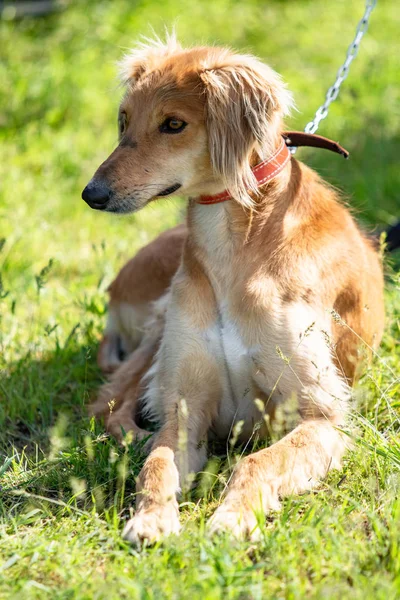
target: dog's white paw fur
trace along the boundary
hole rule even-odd
[[[128,521],[123,531],[122,535],[124,539],[134,544],[139,545],[146,543],[154,543],[172,534],[178,534],[180,530],[179,512],[177,503],[170,502],[162,506],[157,505],[156,507],[139,510],[132,519]]]
[[[212,535],[228,533],[238,539],[250,539],[254,541],[259,539],[261,535],[256,516],[253,510],[243,507],[239,510],[223,503],[215,512],[208,522],[207,526],[208,532]]]

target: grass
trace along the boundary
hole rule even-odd
[[[365,373],[355,392],[356,443],[341,472],[335,472],[313,493],[287,499],[280,513],[266,521],[263,538],[257,546],[225,539],[210,541],[204,534],[204,521],[214,508],[228,472],[225,462],[210,462],[199,488],[182,500],[183,535],[140,553],[120,540],[120,530],[133,504],[134,480],[144,459],[140,447],[119,448],[86,414],[86,404],[101,380],[95,361],[96,346],[105,320],[105,288],[124,261],[157,233],[179,221],[185,208],[182,200],[158,202],[136,216],[119,218],[90,211],[79,198],[81,189],[116,142],[116,110],[120,94],[115,84],[115,62],[139,35],[175,22],[183,43],[216,42],[254,51],[282,73],[294,92],[299,110],[288,126],[302,129],[318,107],[342,60],[363,8],[362,2],[227,0],[207,0],[183,4],[177,0],[93,1],[68,3],[66,11],[40,20],[0,21],[0,215],[1,223],[0,348],[0,598],[40,598],[241,599],[313,598],[392,599],[400,597],[399,400],[400,396],[399,299],[400,279],[392,265],[387,265],[387,329],[379,355]],[[321,133],[339,140],[352,154],[349,162],[322,151],[299,151],[299,155],[340,188],[364,226],[380,229],[399,217],[400,96],[397,46],[400,17],[396,1],[379,2],[368,33],[339,98],[321,126]]]

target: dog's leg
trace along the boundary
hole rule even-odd
[[[339,468],[341,459],[346,447],[344,436],[326,419],[302,422],[296,429],[269,448],[262,450],[243,459],[237,467],[224,500],[209,522],[209,528],[212,533],[230,531],[237,537],[249,536],[256,539],[261,532],[257,527],[257,517],[279,508],[279,499],[284,496],[309,490],[325,476],[331,468]]]
[[[192,476],[200,470],[206,461],[206,449],[207,433],[212,422],[215,418],[221,393],[218,368],[212,361],[212,357],[206,357],[200,353],[188,357],[188,362],[183,366],[178,385],[180,393],[172,395],[167,389],[161,401],[163,413],[163,426],[155,437],[152,450],[144,465],[137,482],[136,514],[127,524],[123,533],[124,538],[136,544],[146,541],[153,542],[172,533],[176,533],[180,530],[178,509],[177,494],[182,488],[190,485]]]
[[[180,529],[178,504],[176,496],[183,486],[190,485],[190,476],[198,472],[204,464],[207,458],[206,447],[206,439],[212,413],[207,414],[207,404],[197,397],[195,401],[175,404],[176,409],[170,411],[153,444],[153,448],[143,467],[137,482],[136,515],[127,523],[122,536],[131,542],[138,544],[144,541],[154,542],[172,533],[178,533]]]
[[[179,474],[175,459],[175,454],[178,430],[172,423],[164,426],[157,437],[154,447],[144,465],[137,482],[136,515],[126,523],[122,536],[127,540],[138,545],[145,541],[153,542],[172,533],[178,533],[180,529],[178,504],[176,497],[180,487],[179,482]]]
[[[188,474],[198,472],[206,461],[206,451],[205,440],[195,442],[189,428],[185,431],[179,427],[180,419],[176,417],[173,421],[168,420],[158,434],[151,452],[144,465],[137,482],[136,515],[127,523],[122,536],[131,542],[139,544],[145,541],[154,542],[172,533],[178,533],[180,529],[178,504],[176,496]],[[187,441],[182,440],[187,434]]]
[[[139,347],[145,333],[145,324],[151,314],[151,304],[143,306],[125,303],[114,303],[110,304],[106,327],[99,348],[97,357],[98,365],[104,374],[112,374],[134,350]]]
[[[209,523],[209,530],[213,533],[230,531],[237,537],[251,536],[254,540],[261,534],[257,526],[259,517],[279,508],[279,500],[287,495],[300,493],[313,488],[328,472],[332,468],[340,468],[342,457],[348,444],[348,437],[339,430],[343,427],[347,401],[347,388],[340,378],[331,372],[329,379],[332,386],[330,393],[316,384],[313,389],[299,390],[300,400],[300,410],[303,420],[294,430],[272,446],[252,454],[240,461],[235,470],[224,500],[214,514]]]
[[[89,408],[89,413],[97,418],[104,418],[107,431],[113,435],[118,441],[122,441],[124,434],[131,433],[135,439],[142,439],[152,434],[137,426],[135,420],[141,388],[141,381],[151,366],[159,341],[155,338],[144,343],[115,371],[108,382],[101,386],[96,400]]]
[[[141,439],[152,434],[137,426],[134,419],[142,387],[142,380],[150,368],[158,349],[164,327],[165,310],[168,303],[168,294],[166,294],[156,302],[152,304],[152,315],[145,325],[145,334],[139,346],[115,372],[110,376],[110,380],[101,387],[96,400],[89,408],[89,413],[94,416],[104,418],[107,430],[121,442],[124,433],[131,432],[136,439]]]
[[[127,524],[123,534],[126,539],[135,543],[155,541],[180,529],[176,493],[188,483],[188,475],[199,472],[206,460],[206,440],[211,424],[216,420],[224,390],[221,375],[223,362],[216,319],[215,298],[208,280],[199,269],[194,269],[195,260],[192,256],[191,261],[196,277],[188,276],[183,264],[172,285],[161,346],[150,375],[145,403],[147,410],[161,422],[162,426],[153,443],[152,450],[138,478],[137,489],[136,514]]]

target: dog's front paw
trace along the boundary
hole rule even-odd
[[[215,512],[208,522],[207,526],[208,532],[212,535],[228,533],[239,539],[243,539],[248,538],[254,541],[260,538],[261,532],[254,511],[248,508],[242,506],[239,508],[223,503]]]
[[[141,545],[146,542],[149,543],[154,543],[171,534],[178,534],[180,530],[179,516],[179,512],[177,503],[170,502],[162,506],[158,505],[154,507],[139,510],[132,519],[128,521],[123,531],[122,535],[125,540],[137,545]]]

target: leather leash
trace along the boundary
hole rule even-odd
[[[288,147],[303,147],[305,146],[326,149],[337,153],[341,155],[346,159],[349,157],[349,152],[338,143],[320,135],[294,131],[286,131],[282,135]]]

